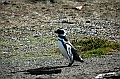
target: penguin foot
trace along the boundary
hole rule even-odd
[[[69,67],[73,64],[69,63],[68,67]]]
[[[69,63],[68,67],[70,67],[73,63],[75,61],[71,61],[73,62]]]
[[[78,60],[82,63],[85,61],[80,57],[80,60]]]
[[[81,63],[84,63],[84,60],[80,60]]]

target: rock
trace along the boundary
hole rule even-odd
[[[117,5],[117,10],[120,10],[120,4],[118,7]]]
[[[10,4],[10,1],[3,1],[2,3],[3,5],[7,5]]]
[[[39,14],[38,12],[32,12],[32,16],[35,16]]]
[[[94,4],[88,3],[86,3],[82,6],[92,6]]]
[[[36,38],[37,38],[41,35],[37,34],[32,35]]]
[[[115,75],[115,72],[111,72],[113,73],[106,73],[100,74],[95,77],[95,79],[101,79],[108,75]]]
[[[77,10],[81,10],[83,6],[79,6],[74,8]]]
[[[56,22],[61,23],[67,23],[72,24],[76,23],[76,21],[68,19],[64,18],[66,19],[61,19]]]
[[[86,23],[90,23],[90,21],[86,21]]]
[[[55,3],[55,1],[54,0],[50,0],[51,3]]]

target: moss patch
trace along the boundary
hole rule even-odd
[[[98,38],[90,38],[88,39],[82,40],[72,41],[72,43],[77,49],[78,51],[79,49],[79,55],[80,53],[82,57],[85,58],[91,57],[100,56],[111,54],[120,50],[120,43],[115,42],[102,39]]]

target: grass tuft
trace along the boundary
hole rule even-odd
[[[111,54],[120,50],[120,43],[110,41],[98,38],[90,38],[88,39],[82,40],[72,41],[72,43],[75,47],[76,48],[78,49],[76,50],[80,50],[79,53],[80,55],[82,53],[81,57],[82,56],[84,58],[92,57],[101,56],[107,55]]]

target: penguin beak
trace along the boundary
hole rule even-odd
[[[56,31],[54,31],[54,33],[59,33]]]

